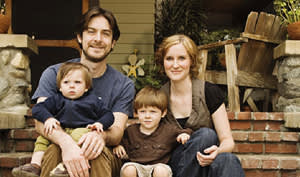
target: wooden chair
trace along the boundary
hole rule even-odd
[[[265,13],[251,12],[248,16],[245,28],[240,38],[207,44],[198,46],[199,51],[202,62],[201,66],[199,70],[200,72],[199,76],[200,78],[214,83],[227,85],[228,95],[228,105],[230,111],[239,112],[240,110],[239,85],[248,88],[245,93],[244,99],[246,99],[251,108],[255,110],[255,105],[253,101],[249,96],[251,92],[252,88],[277,89],[277,81],[276,77],[272,75],[272,73],[275,63],[273,60],[273,49],[284,40],[286,39],[286,29],[281,23],[279,17],[274,15]],[[225,47],[226,71],[218,71],[206,70],[208,51],[217,47]],[[236,49],[235,44],[242,44],[237,59]]]

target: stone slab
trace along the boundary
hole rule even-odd
[[[280,57],[296,55],[300,55],[300,40],[287,40],[285,41],[276,47],[274,48],[273,53],[273,58],[276,59],[280,58]]]
[[[286,112],[284,113],[285,127],[290,128],[300,128],[300,112]]]
[[[5,129],[20,128],[24,128],[25,126],[25,118],[23,114],[11,113],[4,112],[0,112],[0,129]]]
[[[23,34],[0,34],[0,48],[10,47],[23,48],[28,50],[28,48],[30,52],[34,52],[32,53],[38,54],[38,47],[35,41],[27,35]]]

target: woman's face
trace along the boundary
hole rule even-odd
[[[170,47],[167,51],[165,56],[164,57],[164,69],[166,74],[169,78],[170,80],[175,81],[180,81],[185,79],[188,77],[190,73],[191,59],[186,50],[184,46],[180,43]]]

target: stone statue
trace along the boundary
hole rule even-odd
[[[27,55],[23,54],[22,50],[14,48],[2,48],[0,51],[0,112],[10,112],[17,113],[25,115],[29,107],[30,101],[29,94],[31,90],[31,75],[29,63],[29,59]]]

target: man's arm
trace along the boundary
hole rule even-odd
[[[125,127],[126,129],[126,125],[128,118],[129,117],[125,114],[120,112],[114,112],[115,121],[111,127],[106,132],[105,140],[108,145],[113,146],[118,145],[120,142],[124,133]]]
[[[122,138],[126,125],[126,124],[128,117],[126,114],[119,112],[114,112],[113,115],[114,113],[115,120],[112,126],[107,130],[98,134],[96,131],[89,132],[82,136],[78,143],[78,144],[82,144],[81,148],[84,153],[84,155],[88,160],[94,159],[100,155],[103,149],[106,144],[111,146],[118,145],[120,142]]]
[[[43,122],[35,121],[35,127],[38,133],[39,133],[48,139],[52,142],[56,144],[61,148],[62,152],[62,158],[65,165],[71,177],[75,176],[75,174],[76,174],[87,177],[89,176],[88,170],[89,166],[87,158],[85,157],[84,156],[80,148],[74,140],[60,127],[56,129],[55,128],[51,134],[45,134],[44,131],[44,126]],[[46,97],[40,97],[37,101],[38,103],[43,101],[46,100]],[[83,175],[78,173],[83,172]],[[78,167],[76,168],[70,168],[72,167]]]

